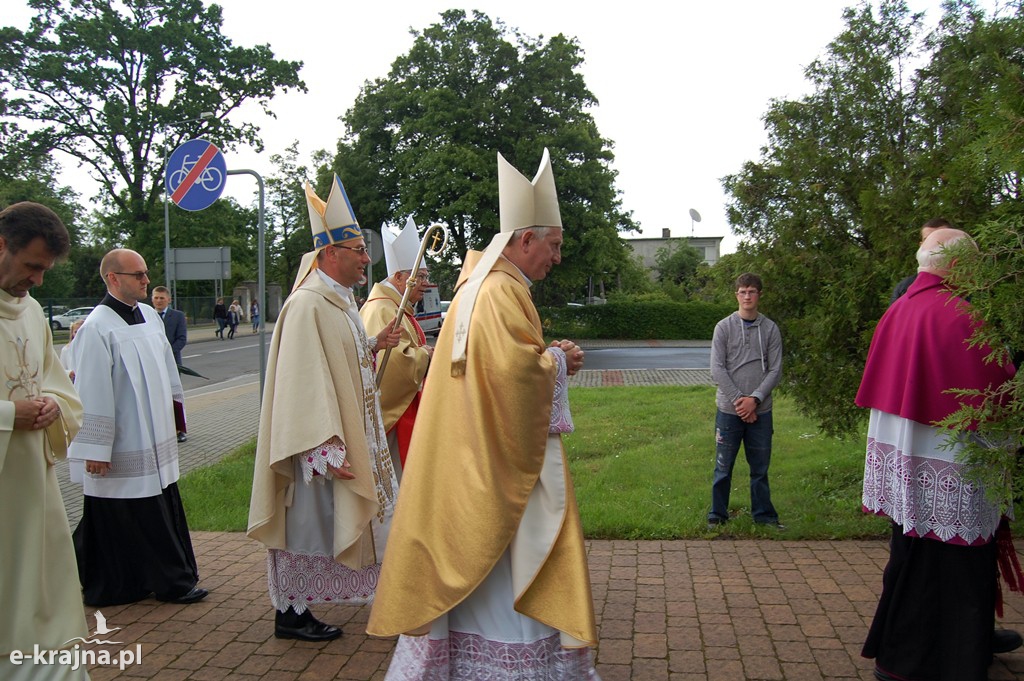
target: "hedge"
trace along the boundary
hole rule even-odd
[[[636,340],[650,339],[667,340],[710,340],[716,323],[736,310],[735,306],[697,302],[659,302],[628,302],[578,307],[544,307],[539,310],[546,336],[574,338],[594,338]]]

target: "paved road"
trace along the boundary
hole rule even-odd
[[[621,371],[691,369],[708,369],[710,365],[710,343],[666,346],[638,342],[627,347],[612,345],[607,341],[580,341],[587,351],[586,370],[591,371],[617,370]],[[248,374],[257,374],[259,369],[258,354],[260,345],[258,336],[240,333],[232,340],[206,342],[207,330],[192,331],[197,340],[186,347],[183,353],[183,364],[203,375],[209,380],[183,375],[183,384],[186,391],[207,386]],[[269,350],[269,337],[266,346]]]
[[[586,351],[585,366],[590,370],[655,369],[708,369],[710,365],[710,347],[676,347],[668,348],[634,347],[632,348],[593,348]]]

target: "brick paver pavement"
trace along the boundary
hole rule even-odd
[[[587,541],[600,640],[596,653],[597,669],[604,681],[807,681],[873,679],[871,662],[860,657],[859,651],[877,600],[888,549],[885,541],[814,542],[778,540],[740,541],[720,539],[673,541]],[[142,663],[125,667],[92,666],[94,680],[137,678],[215,680],[226,679],[278,681],[334,679],[382,680],[395,642],[365,636],[368,607],[339,605],[314,607],[321,620],[342,626],[346,634],[339,640],[318,644],[274,639],[263,547],[240,533],[195,532],[193,538],[203,586],[212,592],[204,602],[185,606],[150,601],[101,609],[109,627],[121,629],[104,637],[119,644],[90,647],[116,654],[141,644]],[[209,464],[254,436],[259,417],[255,382],[187,397],[191,438],[181,449],[182,471]],[[711,381],[706,370],[627,370],[615,372],[585,371],[573,379],[576,386],[675,384],[705,384]],[[1024,680],[1024,650],[998,656],[989,672],[990,681]],[[1024,597],[1013,593],[1006,597],[1004,626],[1024,631]],[[80,492],[62,485],[73,526],[80,511]]]
[[[801,681],[871,679],[872,663],[860,657],[859,650],[876,603],[888,547],[881,541],[736,541],[728,540],[628,541],[587,541],[600,640],[596,653],[598,671],[604,681],[736,681],[740,680]],[[129,678],[288,681],[331,679],[383,680],[394,642],[365,636],[368,607],[339,605],[314,607],[319,618],[342,626],[346,634],[339,640],[319,644],[274,639],[272,616],[266,590],[265,553],[262,546],[239,533],[196,532],[193,536],[203,584],[212,591],[204,602],[187,606],[164,604],[154,600],[102,609],[109,627],[122,627],[107,637],[122,644],[105,648],[113,651],[142,644],[142,661],[121,671],[115,667],[92,667],[94,681]],[[1024,679],[1024,652],[1000,655],[990,669],[991,681]],[[1015,595],[1008,599],[1005,625],[1024,630],[1024,600]]]

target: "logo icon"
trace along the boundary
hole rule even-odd
[[[105,636],[121,629],[121,627],[108,628],[106,617],[98,609],[94,614],[96,622],[96,630],[92,634],[94,637]],[[65,642],[65,646],[74,641],[80,641],[84,644],[117,645],[123,643],[118,641],[102,640],[99,638],[88,639],[80,637],[75,637]]]

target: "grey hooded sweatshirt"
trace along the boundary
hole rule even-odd
[[[716,406],[722,412],[735,415],[734,401],[744,396],[752,396],[761,400],[756,413],[764,413],[772,409],[771,392],[780,381],[782,368],[782,341],[778,326],[771,320],[760,313],[753,322],[745,323],[737,311],[716,324],[713,336],[711,356],[711,377],[717,385]]]

